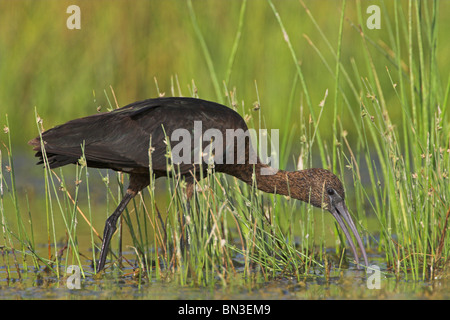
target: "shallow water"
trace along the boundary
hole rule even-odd
[[[131,268],[107,272],[99,278],[91,274],[86,274],[85,278],[80,277],[80,288],[68,288],[75,283],[71,275],[62,273],[59,279],[53,274],[48,275],[42,270],[36,272],[30,271],[21,273],[21,279],[17,278],[17,273],[11,265],[9,281],[4,266],[0,267],[0,299],[103,299],[126,300],[130,299],[175,300],[209,300],[213,299],[224,300],[253,300],[334,299],[450,299],[450,283],[448,275],[441,275],[432,281],[409,281],[401,279],[397,279],[387,271],[379,256],[369,256],[371,263],[380,266],[379,288],[374,280],[375,273],[367,273],[363,270],[359,270],[353,265],[346,269],[332,268],[328,276],[321,274],[311,274],[295,278],[281,277],[265,282],[262,275],[256,271],[251,275],[252,279],[243,279],[243,273],[239,273],[224,282],[218,278],[216,283],[206,286],[190,285],[179,285],[177,281],[173,279],[155,280],[139,279],[134,276]],[[89,272],[90,267],[85,265],[85,271]]]

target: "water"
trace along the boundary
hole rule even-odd
[[[75,274],[65,274],[63,269],[59,280],[53,273],[49,274],[42,270],[21,272],[21,280],[17,278],[17,273],[12,265],[8,281],[5,266],[0,267],[0,299],[77,299],[85,300],[98,299],[133,300],[137,299],[166,300],[227,300],[231,299],[244,300],[282,300],[305,299],[446,299],[450,299],[450,283],[448,274],[442,274],[432,281],[409,281],[401,279],[397,279],[388,272],[379,256],[369,255],[370,262],[379,265],[381,271],[378,288],[373,286],[374,282],[369,278],[375,274],[369,274],[357,269],[352,265],[347,269],[332,268],[328,276],[321,274],[309,274],[299,278],[281,277],[265,281],[263,275],[256,271],[247,279],[243,279],[243,273],[239,273],[224,282],[218,278],[215,283],[205,286],[190,284],[180,286],[172,276],[165,279],[140,279],[134,275],[132,269],[126,267],[120,271],[109,271],[100,277],[88,273],[85,278],[80,277],[80,288],[73,287],[74,281],[69,277]],[[83,268],[87,271],[91,270],[87,264]]]

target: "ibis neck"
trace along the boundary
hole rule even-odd
[[[267,165],[260,163],[253,165],[244,164],[242,165],[225,166],[220,171],[234,176],[250,185],[255,185],[256,188],[267,193],[274,193],[292,197],[307,202],[309,197],[307,195],[309,194],[307,184],[303,184],[302,182],[306,182],[301,171],[293,172],[275,169]]]

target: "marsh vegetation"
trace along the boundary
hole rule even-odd
[[[255,292],[273,292],[293,298],[350,297],[345,293],[353,289],[357,297],[373,298],[373,291],[365,291],[366,275],[355,270],[351,256],[346,253],[344,239],[329,213],[281,196],[264,194],[234,178],[211,174],[196,182],[191,214],[186,217],[185,183],[175,176],[154,182],[128,205],[112,243],[111,263],[103,279],[97,279],[94,268],[104,221],[120,201],[127,183],[126,174],[87,168],[81,158],[78,165],[50,171],[36,166],[26,142],[43,130],[76,117],[113,109],[133,101],[158,96],[193,96],[222,103],[238,111],[252,128],[280,128],[280,168],[293,170],[314,167],[328,168],[344,180],[347,205],[364,239],[370,261],[381,267],[383,279],[380,295],[399,298],[401,287],[427,297],[448,298],[450,189],[450,150],[449,101],[450,83],[449,46],[445,33],[449,26],[442,13],[450,11],[450,3],[443,1],[373,1],[381,10],[381,29],[368,29],[365,1],[327,1],[326,5],[312,1],[143,1],[138,3],[97,1],[82,5],[83,18],[80,31],[69,30],[48,17],[66,18],[65,7],[57,1],[0,3],[5,28],[0,29],[0,51],[2,58],[0,99],[2,132],[0,150],[1,287],[14,287],[21,282],[39,288],[65,287],[66,267],[78,265],[86,288],[100,288],[107,283],[144,287],[192,288],[187,297],[199,293],[216,299],[227,293],[213,293],[215,288],[241,288]],[[348,279],[357,279],[358,289],[347,283]],[[184,245],[188,234],[189,246]]]

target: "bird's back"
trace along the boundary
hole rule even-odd
[[[221,157],[226,157],[226,130],[247,129],[245,122],[237,112],[223,105],[199,99],[170,97],[165,98],[150,99],[136,102],[110,112],[101,113],[73,120],[43,132],[42,137],[50,168],[54,168],[77,162],[84,153],[88,166],[100,168],[109,168],[120,171],[129,172],[148,172],[149,164],[149,151],[152,151],[152,168],[156,173],[165,174],[167,162],[168,145],[184,159],[189,159],[184,152],[189,149],[191,161],[185,161],[179,164],[179,171],[184,174],[193,168],[194,154],[211,142],[203,140],[201,144],[196,144],[194,132],[200,127],[202,134],[209,129],[222,133],[224,146],[223,153],[215,154]],[[43,163],[40,138],[38,137],[30,141],[36,151],[36,156],[40,158],[39,163]],[[182,143],[186,148],[180,152],[178,143]],[[190,142],[184,135],[189,133]],[[176,141],[171,140],[175,136]]]

